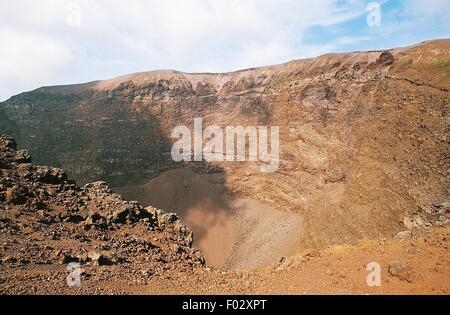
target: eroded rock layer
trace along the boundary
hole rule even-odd
[[[398,49],[325,55],[314,59],[292,61],[280,65],[220,74],[192,74],[173,71],[159,71],[135,74],[110,80],[71,86],[47,87],[16,96],[0,105],[0,130],[11,134],[43,164],[61,166],[78,181],[105,180],[116,188],[144,185],[165,171],[186,166],[172,161],[170,154],[172,128],[179,125],[192,126],[193,117],[202,117],[205,125],[280,126],[280,168],[274,173],[261,173],[259,163],[251,162],[229,163],[198,163],[188,166],[201,173],[212,173],[211,178],[223,193],[232,197],[250,198],[279,210],[301,215],[303,224],[299,237],[299,247],[319,247],[384,236],[393,236],[405,229],[406,218],[423,213],[438,214],[448,200],[448,125],[450,40],[438,40]],[[149,205],[159,203],[157,199],[149,201]]]

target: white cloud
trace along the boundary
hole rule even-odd
[[[73,61],[73,57],[70,50],[59,42],[38,34],[26,33],[4,28],[0,30],[0,42],[5,44],[0,46],[0,78],[7,78],[20,83],[26,83],[32,81],[37,77],[47,77],[52,73],[69,62]]]
[[[406,13],[412,16],[424,17],[424,18],[428,17],[437,16],[448,16],[449,4],[448,0],[409,0],[405,2]]]
[[[18,92],[16,87],[26,90],[37,87],[35,86],[50,84],[53,80],[53,76],[74,60],[71,51],[59,42],[48,37],[30,32],[23,32],[5,28],[0,28],[0,59],[0,97],[11,93]]]
[[[151,1],[89,0],[68,1],[54,0],[31,1],[27,0],[0,0],[0,72],[0,86],[10,86],[0,90],[0,100],[20,91],[47,84],[71,83],[111,77],[120,74],[162,68],[169,68],[187,71],[225,71],[248,67],[282,62],[303,55],[298,49],[302,47],[303,34],[311,25],[328,26],[350,19],[365,11],[364,0],[317,0],[313,1],[283,0],[274,1],[264,0],[155,0]],[[80,9],[80,27],[72,27],[66,22],[76,13],[71,3],[77,4]]]

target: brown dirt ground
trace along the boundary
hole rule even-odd
[[[280,269],[275,266],[243,271],[229,271],[210,268],[188,272],[167,271],[156,275],[146,276],[133,265],[90,267],[84,268],[81,287],[70,288],[64,283],[67,272],[64,266],[35,266],[26,270],[15,269],[8,277],[13,278],[14,287],[9,287],[2,283],[0,288],[7,292],[13,292],[71,294],[251,294],[450,294],[450,261],[448,253],[449,239],[449,226],[429,231],[419,237],[400,240],[378,240],[362,241],[356,245],[334,246],[321,251],[312,250],[301,252],[303,259],[293,263],[290,267]],[[365,283],[369,273],[366,269],[366,265],[371,262],[378,262],[381,266],[381,287],[370,287]],[[394,261],[401,261],[407,265],[403,275],[392,276],[388,271],[389,264]]]

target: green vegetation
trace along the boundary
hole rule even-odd
[[[434,68],[441,69],[446,72],[450,72],[450,59],[443,59],[441,60],[437,60],[432,63],[432,67]]]

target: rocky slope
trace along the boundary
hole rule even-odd
[[[8,136],[0,134],[0,294],[309,294],[313,293],[344,294],[449,294],[450,288],[447,279],[450,272],[449,247],[449,226],[424,228],[412,227],[414,233],[399,233],[396,238],[361,241],[354,245],[335,245],[322,250],[310,249],[299,251],[296,255],[283,257],[267,267],[240,271],[225,271],[206,267],[199,252],[191,248],[192,234],[175,216],[150,207],[144,208],[133,202],[124,201],[120,196],[110,191],[105,182],[90,183],[80,188],[70,181],[61,169],[31,166],[28,152],[16,149],[16,143]],[[366,266],[374,261],[380,265],[381,286],[368,286],[366,281],[370,271]],[[74,261],[81,265],[79,286],[70,281],[73,269],[66,267]]]
[[[127,198],[138,199],[146,204],[172,209],[187,217],[196,206],[200,205],[207,210],[218,209],[217,214],[207,225],[192,227],[200,235],[207,235],[204,229],[214,230],[222,216],[231,216],[235,209],[228,205],[239,199],[251,199],[276,210],[293,213],[301,217],[295,249],[326,246],[395,235],[400,231],[445,224],[448,198],[448,112],[450,80],[450,40],[438,40],[390,50],[326,55],[312,59],[291,61],[280,65],[220,74],[193,74],[174,71],[159,71],[135,74],[110,80],[71,86],[46,87],[18,95],[0,105],[0,131],[11,134],[36,157],[38,164],[62,166],[72,177],[84,183],[93,180],[104,180],[125,193]],[[254,162],[177,164],[170,159],[171,129],[178,125],[192,126],[193,117],[202,117],[205,125],[275,125],[280,126],[280,166],[277,172],[266,174],[260,172],[259,164]],[[176,185],[166,185],[163,189],[154,184],[160,174],[176,168],[189,168],[197,174],[205,175],[219,196],[227,196],[218,200],[201,193],[187,205],[177,199]],[[239,236],[243,230],[233,226],[234,233]],[[211,248],[201,248],[207,254]]]
[[[0,133],[0,291],[7,292],[26,289],[29,293],[40,286],[39,281],[32,281],[35,277],[27,274],[37,268],[49,271],[53,270],[64,273],[66,265],[73,262],[92,267],[115,266],[118,272],[127,272],[132,264],[134,273],[141,271],[153,275],[168,269],[184,271],[202,267],[205,262],[200,252],[191,247],[193,239],[193,233],[182,224],[175,214],[167,213],[151,207],[144,208],[136,202],[129,202],[110,190],[105,182],[93,182],[79,188],[61,169],[55,168],[33,166],[29,155],[26,151],[16,150],[15,140]],[[18,288],[14,283],[13,274],[18,271],[28,282],[28,287]]]

